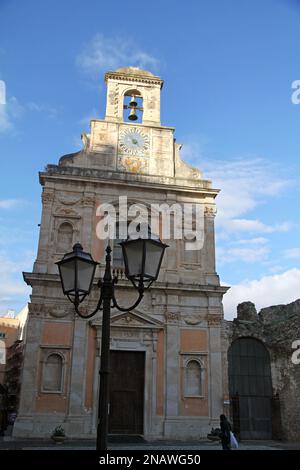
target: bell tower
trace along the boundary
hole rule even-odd
[[[163,85],[163,81],[160,77],[156,76],[149,72],[135,67],[120,68],[115,71],[110,71],[105,74],[105,81],[107,84],[107,95],[105,120],[120,122],[124,122],[124,106],[130,109],[136,107],[126,105],[125,100],[127,96],[142,99],[142,117],[141,121],[143,125],[160,126],[160,91]]]

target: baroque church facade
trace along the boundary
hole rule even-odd
[[[96,278],[103,276],[106,241],[97,238],[97,207],[104,202],[116,205],[119,196],[126,196],[131,203],[149,205],[153,203],[171,205],[189,203],[202,205],[204,217],[204,244],[200,250],[186,250],[187,239],[164,240],[169,246],[165,253],[158,280],[145,292],[144,299],[137,308],[127,313],[112,310],[111,331],[109,433],[114,434],[139,434],[147,439],[168,438],[180,439],[205,437],[212,427],[217,427],[228,398],[223,392],[224,374],[222,363],[221,329],[223,318],[222,298],[227,289],[221,286],[215,267],[215,248],[214,233],[215,199],[218,192],[199,170],[187,165],[180,157],[180,145],[174,140],[174,128],[160,125],[160,97],[163,80],[149,72],[132,67],[105,73],[107,91],[105,119],[92,119],[90,133],[82,135],[83,145],[82,151],[61,157],[57,165],[51,164],[39,175],[42,188],[42,215],[37,256],[32,272],[24,273],[24,279],[32,288],[19,413],[14,428],[15,437],[48,437],[57,425],[62,425],[69,437],[91,438],[96,435],[101,341],[101,312],[88,321],[75,315],[74,307],[63,295],[56,263],[77,241],[98,263]],[[122,275],[115,289],[120,305],[130,305],[135,297],[134,287]],[[142,116],[138,121],[125,121],[130,96],[136,100]],[[89,312],[95,307],[98,291],[95,287],[83,307]],[[118,245],[113,243],[113,264],[117,268],[120,254]]]

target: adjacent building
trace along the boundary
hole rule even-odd
[[[27,305],[17,314],[11,310],[6,314],[0,317],[0,384],[4,385],[5,381],[5,377],[7,358],[7,352],[10,347],[18,340],[22,340],[25,338],[26,330],[26,323],[27,319],[28,309]]]
[[[23,363],[23,355],[24,345],[26,338],[26,324],[28,312],[27,304],[16,316],[15,311],[10,311],[0,319],[0,435],[3,435],[8,424],[12,424],[17,414],[18,409]]]

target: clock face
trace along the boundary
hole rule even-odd
[[[135,155],[140,154],[146,151],[149,147],[149,137],[143,132],[140,129],[134,128],[123,130],[120,134],[120,146],[121,150],[128,154]]]

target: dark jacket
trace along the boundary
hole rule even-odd
[[[229,421],[225,418],[220,421],[221,433],[221,437],[222,443],[229,444],[230,444],[230,435],[231,427]]]

